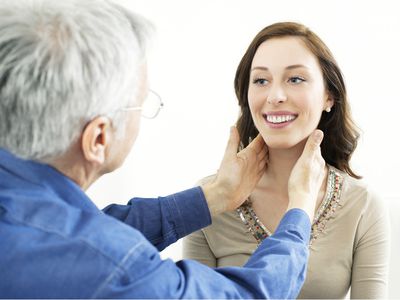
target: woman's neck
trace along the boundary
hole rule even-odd
[[[269,149],[269,160],[268,167],[264,176],[266,181],[270,187],[274,187],[279,190],[287,190],[288,182],[291,172],[294,166],[301,155],[304,149],[305,145],[305,141],[298,144],[291,148],[287,149]]]

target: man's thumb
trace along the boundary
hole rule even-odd
[[[323,139],[324,135],[322,131],[318,129],[316,129],[309,137],[306,144],[305,149],[306,147],[307,151],[312,153],[318,149]]]
[[[231,126],[230,131],[230,135],[227,146],[226,147],[224,158],[235,156],[236,156],[240,139],[239,136],[239,134],[236,128],[237,127]]]

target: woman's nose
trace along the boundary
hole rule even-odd
[[[287,100],[287,96],[284,89],[279,85],[274,85],[270,90],[267,97],[267,101],[269,104],[276,105],[283,103]]]

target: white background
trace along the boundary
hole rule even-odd
[[[393,219],[394,233],[391,278],[390,297],[400,298],[400,288],[393,283],[399,280],[400,261],[397,257],[400,250],[400,204],[399,114],[400,106],[400,10],[396,0],[364,1],[331,1],[305,0],[301,1],[221,0],[119,0],[118,2],[145,16],[155,24],[157,31],[149,60],[150,86],[162,96],[165,107],[156,120],[142,120],[141,133],[130,155],[121,169],[102,178],[89,189],[88,193],[100,208],[110,203],[125,203],[134,196],[153,197],[170,194],[193,186],[197,180],[216,171],[223,153],[229,132],[229,127],[235,123],[238,113],[237,101],[234,95],[233,81],[236,68],[247,47],[257,32],[269,24],[279,21],[298,21],[309,27],[321,37],[334,54],[344,74],[354,118],[362,131],[362,138],[352,160],[352,165],[390,206]],[[181,257],[181,243],[179,242],[163,251],[162,255],[177,260]]]

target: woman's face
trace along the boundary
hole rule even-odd
[[[334,105],[326,91],[322,72],[316,57],[305,45],[301,39],[295,37],[271,38],[261,44],[257,50],[252,62],[248,94],[249,105],[254,123],[257,128],[270,148],[291,148],[306,139],[318,125],[323,110]]]

